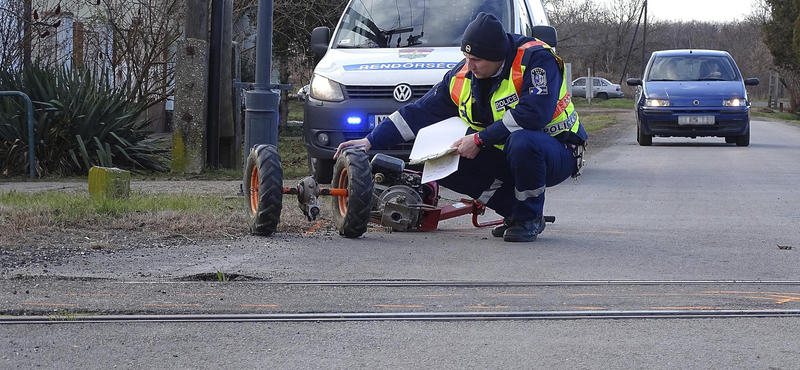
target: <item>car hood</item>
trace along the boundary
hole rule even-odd
[[[646,82],[645,91],[645,97],[652,99],[668,99],[670,102],[670,106],[695,106],[694,101],[697,100],[700,105],[720,105],[722,99],[746,98],[746,94],[744,86],[741,81],[672,81],[666,82],[658,81]]]
[[[444,74],[459,63],[464,58],[459,48],[455,47],[433,48],[337,49],[330,49],[315,69],[316,73],[340,83],[347,85],[384,85],[389,84],[393,86],[399,83],[408,83],[414,85],[432,85],[440,81]]]

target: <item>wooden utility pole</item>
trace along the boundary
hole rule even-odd
[[[32,52],[32,41],[33,39],[31,34],[32,30],[31,24],[32,20],[32,0],[24,0],[23,7],[23,67],[25,68],[31,64]]]

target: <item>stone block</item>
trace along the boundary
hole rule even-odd
[[[129,171],[117,168],[99,167],[94,166],[89,170],[89,193],[96,197],[111,198],[127,198],[130,194],[130,189],[131,175]]]

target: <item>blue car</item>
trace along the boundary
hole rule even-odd
[[[667,137],[724,137],[727,143],[734,143],[738,146],[748,146],[750,141],[749,103],[745,86],[758,84],[759,80],[755,78],[743,79],[737,66],[730,54],[724,51],[702,50],[669,50],[654,52],[646,67],[643,79],[628,78],[627,85],[636,86],[637,143],[642,146],[650,146],[654,136]]]

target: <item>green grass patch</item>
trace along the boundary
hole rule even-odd
[[[796,123],[800,122],[800,116],[791,113],[785,112],[781,112],[765,107],[757,107],[751,109],[751,115],[753,116],[769,118],[787,121],[792,121],[790,122]]]
[[[99,218],[120,218],[128,215],[146,213],[153,213],[165,211],[171,211],[190,214],[227,212],[233,208],[240,208],[241,199],[226,199],[222,194],[153,194],[134,192],[128,199],[109,199],[95,198],[87,193],[71,193],[55,192],[25,193],[12,191],[0,193],[0,206],[12,212],[16,209],[41,214],[48,214],[55,223],[67,226],[88,220],[95,220]]]
[[[304,106],[304,100],[294,99],[290,99],[288,102],[288,121],[303,121],[304,117],[303,104]]]
[[[586,98],[574,97],[572,98],[573,104],[577,107],[607,108],[618,109],[634,109],[634,101],[630,99],[608,99],[604,100],[598,99],[592,99],[591,105]]]
[[[591,132],[599,130],[618,122],[616,115],[612,114],[602,114],[586,113],[584,114],[580,114],[580,120],[587,132],[591,133]]]

